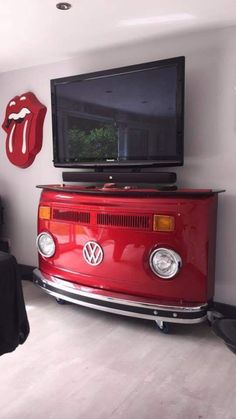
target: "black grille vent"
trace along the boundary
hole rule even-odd
[[[53,212],[53,219],[61,220],[66,221],[73,221],[79,223],[85,223],[89,224],[90,222],[90,213],[84,212],[70,211],[66,210],[62,210],[54,209]]]
[[[104,214],[97,214],[97,223],[98,225],[107,226],[116,226],[130,228],[135,228],[142,229],[146,230],[149,229],[150,224],[150,220],[149,216],[124,215]]]

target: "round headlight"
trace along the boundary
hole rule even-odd
[[[165,279],[169,279],[175,276],[179,270],[182,264],[182,261],[180,256],[174,251],[170,249],[164,248],[158,248],[153,251],[150,256],[149,261],[150,266],[152,270],[155,274],[161,278]]]
[[[55,243],[53,238],[49,233],[43,232],[38,235],[37,240],[36,242],[38,251],[42,256],[47,257],[51,257],[54,255],[55,251]]]

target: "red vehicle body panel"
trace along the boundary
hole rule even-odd
[[[50,259],[39,255],[39,269],[44,274],[54,276],[73,283],[128,295],[133,295],[166,303],[184,304],[191,303],[205,303],[213,299],[214,289],[214,266],[216,226],[217,200],[218,195],[210,190],[181,190],[171,193],[153,191],[148,189],[127,191],[121,188],[111,191],[78,187],[51,185],[43,187],[39,206],[47,206],[51,208],[51,216],[50,220],[38,219],[38,232],[47,231],[52,235],[56,243],[56,252]],[[161,279],[153,273],[149,265],[149,256],[156,247],[165,247],[175,250],[182,258],[182,267],[176,276],[170,280]],[[95,241],[101,246],[104,252],[103,262],[96,266],[90,266],[83,257],[83,247],[87,241]],[[175,225],[174,231],[166,232],[153,231],[153,217],[155,215],[170,215],[174,217]]]

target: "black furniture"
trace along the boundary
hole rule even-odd
[[[22,290],[21,279],[19,274],[19,270],[17,262],[14,256],[4,252],[0,252],[0,355],[15,350],[18,345],[24,343],[28,336],[29,332],[29,324],[25,307],[24,299]]]

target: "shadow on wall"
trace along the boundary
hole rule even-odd
[[[195,161],[201,161],[200,159],[208,160],[208,165],[213,163],[213,159],[220,156],[225,146],[225,137],[222,133],[223,129],[223,124],[222,117],[224,114],[224,103],[221,96],[222,85],[224,82],[222,72],[220,68],[222,50],[218,48],[210,51],[201,51],[197,56],[186,58],[185,108],[185,158],[191,158]]]

